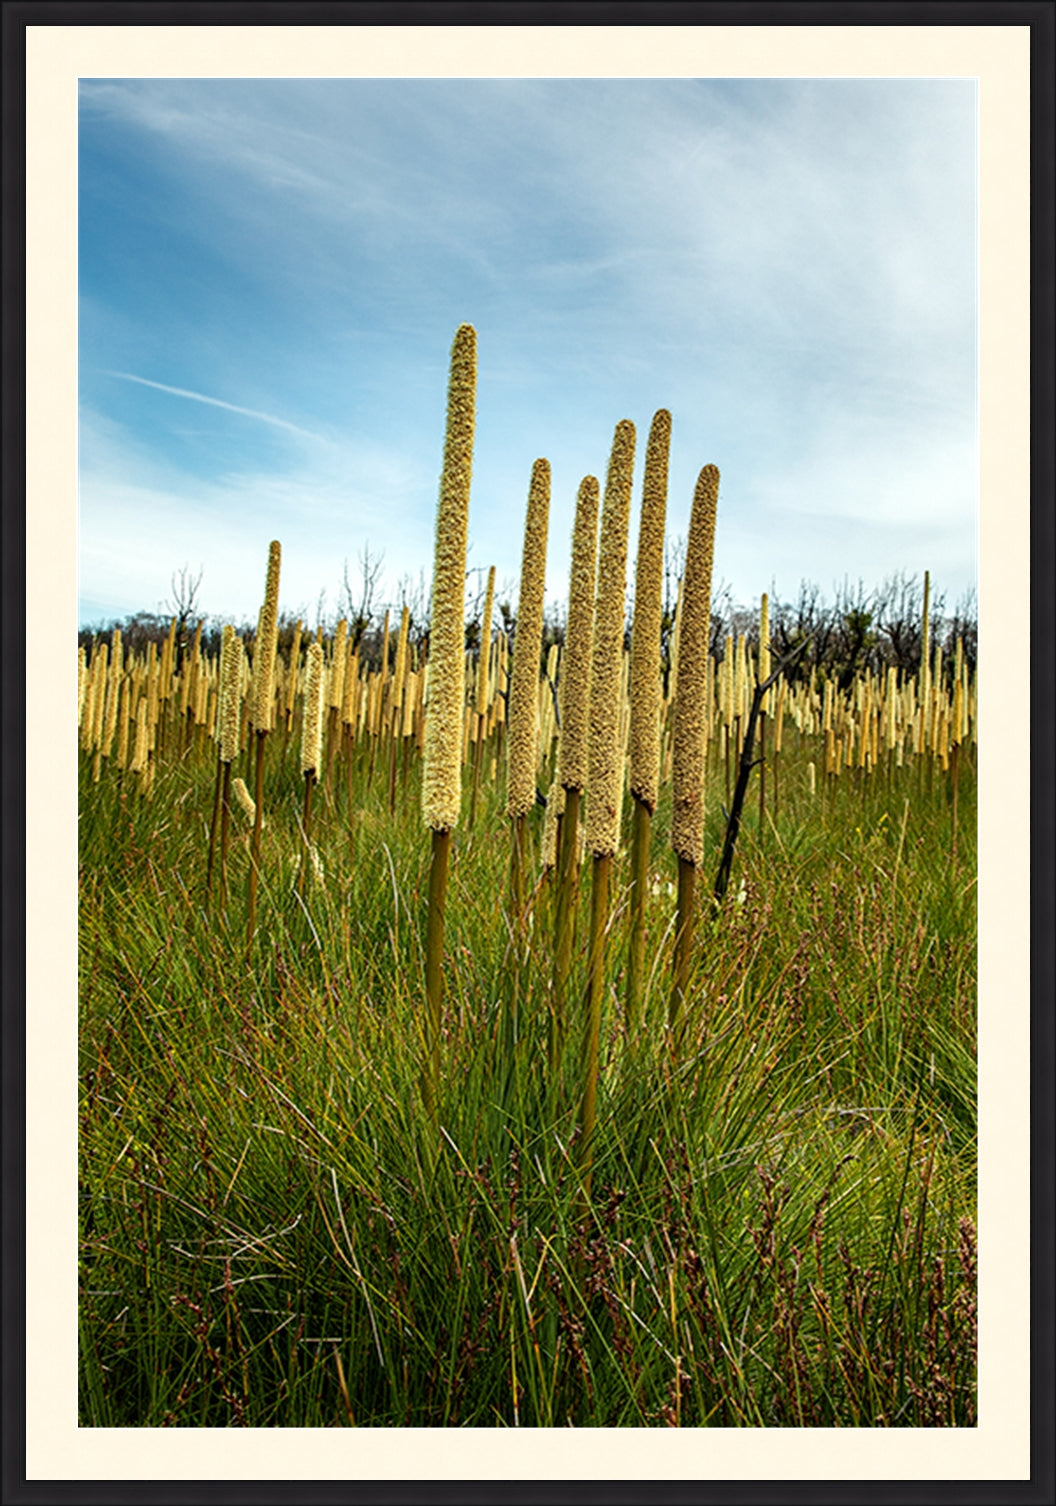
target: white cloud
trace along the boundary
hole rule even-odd
[[[179,397],[192,400],[260,421],[308,439],[321,441],[323,437],[284,419],[197,392],[165,384],[125,372],[111,371],[105,374]]]
[[[266,365],[239,384],[237,355],[215,335],[224,370],[180,364],[185,387],[138,381],[306,436],[311,432],[274,415],[292,411],[330,438],[269,476],[242,455],[204,485],[176,472],[149,435],[116,434],[106,457],[85,448],[86,546],[123,485],[125,527],[141,509],[176,508],[202,531],[221,513],[285,543],[288,557],[312,562],[311,600],[367,539],[394,576],[428,566],[442,434],[445,349],[433,340],[449,309],[479,325],[482,352],[473,560],[515,573],[530,460],[546,453],[555,467],[550,563],[560,573],[579,476],[604,471],[613,422],[634,416],[643,446],[651,411],[664,404],[675,412],[670,531],[680,532],[699,465],[718,462],[733,509],[724,536],[732,555],[716,565],[747,595],[810,536],[819,578],[871,572],[874,558],[925,537],[966,572],[974,570],[974,95],[971,85],[930,81],[455,82],[121,80],[82,83],[85,110],[148,133],[188,196],[174,209],[201,234],[202,251],[225,262],[266,327],[282,331],[281,385]],[[254,610],[259,583],[236,574],[234,545],[217,535],[215,571],[232,569],[232,611]],[[123,353],[107,362],[160,373],[169,369]],[[252,393],[252,406],[205,396],[217,390]],[[328,413],[316,422],[307,396],[310,389]],[[184,554],[157,567],[165,582]],[[91,570],[104,570],[106,551],[94,550]]]
[[[91,600],[119,603],[123,612],[152,607],[168,594],[172,572],[186,562],[203,567],[202,609],[237,618],[256,615],[268,542],[277,537],[284,546],[283,607],[298,610],[326,591],[332,608],[336,603],[346,558],[351,565],[365,544],[390,562],[386,575],[427,564],[431,539],[423,536],[418,522],[424,495],[435,492],[434,481],[399,453],[365,442],[331,443],[313,454],[312,462],[292,465],[287,471],[231,470],[206,482],[172,468],[128,439],[121,427],[89,411],[82,414],[79,495],[80,527],[80,595]],[[408,555],[408,541],[420,540],[421,549]]]

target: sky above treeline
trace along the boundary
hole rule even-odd
[[[872,589],[897,572],[931,578],[950,604],[975,587],[977,558],[976,281],[976,90],[972,80],[82,79],[79,130],[79,617],[83,626],[172,605],[175,573],[201,574],[197,606],[210,617],[254,621],[262,597],[269,540],[283,543],[281,608],[314,623],[338,616],[346,576],[357,595],[364,549],[380,567],[377,601],[398,604],[406,584],[430,580],[451,339],[462,321],[478,329],[477,427],[469,535],[470,590],[492,564],[515,600],[531,463],[545,455],[553,470],[546,596],[564,599],[576,489],[585,473],[604,478],[615,423],[631,418],[639,433],[628,571],[632,579],[646,435],[658,407],[673,414],[667,536],[685,537],[696,476],[706,462],[721,469],[714,585],[745,605],[765,590],[788,600],[806,579],[830,596],[845,580]]]

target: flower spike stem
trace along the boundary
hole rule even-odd
[[[426,988],[428,1023],[428,1051],[423,1093],[428,1115],[436,1123],[440,1069],[443,998],[443,957],[447,884],[451,843],[451,829],[433,829],[432,834],[432,847],[428,891],[426,945]]]
[[[557,1070],[563,1051],[566,1032],[566,1004],[573,949],[579,866],[578,855],[578,834],[581,791],[575,787],[565,790],[565,811],[560,819],[557,835],[557,881],[555,897],[555,920],[554,979],[550,1045],[550,1066],[552,1074]]]
[[[246,937],[247,957],[251,951],[255,929],[260,858],[261,837],[263,824],[263,777],[264,747],[267,734],[263,729],[255,732],[255,804],[256,808],[251,843],[248,894],[247,933]]]
[[[627,992],[627,1025],[629,1037],[633,1036],[642,1024],[645,962],[646,916],[652,814],[647,804],[636,795],[633,798],[633,814],[631,832],[631,881]]]
[[[613,854],[605,853],[594,856],[593,872],[590,945],[585,1003],[585,1020],[582,1081],[583,1091],[580,1116],[580,1140],[579,1150],[583,1198],[589,1203],[592,1171],[603,992],[605,943],[609,917],[613,862]]]
[[[685,857],[679,855],[675,945],[672,992],[670,1002],[670,1024],[672,1047],[677,1057],[685,1028],[686,1005],[695,941],[695,907],[696,865]]]

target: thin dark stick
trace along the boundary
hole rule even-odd
[[[805,648],[811,639],[807,638],[780,661],[766,681],[756,686],[753,695],[739,759],[738,776],[728,817],[723,852],[713,890],[715,902],[720,904],[727,890],[749,777],[755,762],[752,757],[756,725],[763,697],[787,667]]]

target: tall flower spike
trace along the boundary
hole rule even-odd
[[[582,791],[586,786],[588,769],[590,673],[593,631],[598,541],[599,484],[595,477],[587,476],[581,482],[577,499],[571,557],[568,618],[560,689],[560,713],[561,717],[559,782],[563,788]]]
[[[305,684],[302,714],[301,759],[301,774],[314,772],[317,776],[321,766],[325,675],[324,654],[322,646],[314,640],[307,652]]]
[[[329,707],[339,713],[343,703],[344,678],[346,658],[347,620],[343,618],[336,625],[332,651],[327,700]]]
[[[540,649],[542,634],[551,467],[546,459],[537,459],[533,465],[526,516],[514,658],[510,689],[507,815],[513,818],[524,816],[534,807],[536,799],[536,760],[538,736],[538,698]]]
[[[435,831],[451,830],[458,821],[461,799],[461,756],[464,688],[464,579],[475,418],[476,334],[472,326],[464,323],[455,334],[451,355],[445,445],[436,528],[430,645],[429,703],[426,720],[422,807],[425,824]]]
[[[621,419],[614,436],[602,510],[590,688],[590,716],[588,800],[586,835],[587,848],[596,856],[613,855],[618,850],[623,759],[619,741],[619,690],[624,621],[628,530],[632,490],[635,431],[633,423]]]
[[[217,723],[218,727],[220,757],[222,762],[229,763],[238,755],[240,738],[242,669],[243,652],[241,641],[231,624],[225,624],[222,633],[218,698],[219,702]]]
[[[495,582],[495,566],[490,566],[488,575],[482,621],[476,685],[475,709],[479,717],[483,717],[487,713],[490,701],[490,677],[491,637]]]
[[[275,680],[275,657],[277,644],[279,583],[281,556],[281,545],[277,540],[270,543],[264,603],[260,611],[254,657],[254,671],[252,701],[252,721],[256,732],[270,731],[274,723]]]
[[[401,614],[401,621],[397,643],[393,673],[392,696],[392,704],[397,711],[400,707],[405,686],[407,673],[410,613],[408,606],[404,603]]]
[[[660,756],[660,654],[664,541],[671,414],[662,408],[654,416],[647,446],[643,483],[630,662],[630,791],[651,811],[655,810],[658,794]]]
[[[710,627],[711,582],[719,480],[719,471],[713,464],[703,467],[696,484],[685,561],[679,655],[679,674],[675,708],[672,779],[673,789],[672,844],[677,855],[697,867],[703,856],[705,718],[707,713],[704,694]]]

